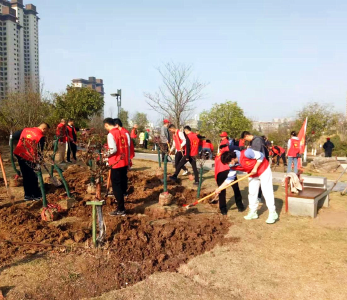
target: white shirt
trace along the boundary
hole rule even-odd
[[[107,155],[108,157],[115,154],[117,151],[117,147],[116,142],[113,135],[110,133],[109,132],[107,136],[108,150]]]
[[[183,148],[186,144],[186,140],[185,136],[183,132],[179,131],[179,137],[182,141],[181,145],[181,149],[183,149]],[[173,140],[173,144],[172,147],[170,151],[172,152],[176,147],[174,138]],[[176,133],[174,134],[177,134],[177,130]]]

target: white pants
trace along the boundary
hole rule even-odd
[[[249,178],[249,195],[248,195],[250,211],[256,212],[258,208],[258,196],[259,188],[261,185],[262,192],[265,199],[266,204],[270,213],[276,211],[273,188],[272,175],[270,165],[259,177],[255,177]]]
[[[55,160],[59,163],[64,162],[65,160],[65,155],[66,151],[67,143],[65,143],[59,142],[58,145],[58,153],[57,151],[58,156],[58,160]]]

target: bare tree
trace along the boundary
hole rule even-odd
[[[157,69],[161,76],[163,81],[163,86],[159,87],[159,91],[153,94],[148,93],[144,93],[144,95],[147,99],[147,103],[156,111],[165,117],[169,117],[173,123],[179,128],[189,113],[191,113],[194,108],[194,103],[203,97],[202,90],[208,85],[205,83],[201,83],[196,79],[190,80],[192,73],[192,66],[188,66],[183,64],[166,63],[163,67],[158,67]]]

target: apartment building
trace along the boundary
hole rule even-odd
[[[104,96],[104,87],[103,80],[101,79],[97,79],[94,77],[90,77],[87,79],[73,79],[72,81],[72,85],[75,87],[85,87],[89,88],[98,92],[103,96]]]
[[[4,0],[0,0],[0,99],[5,98],[8,92],[23,92],[27,90],[39,91],[40,87],[39,66],[39,54],[38,19],[36,6],[32,4],[23,5],[23,0],[14,0],[8,1]]]

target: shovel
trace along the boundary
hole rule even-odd
[[[109,194],[109,192],[111,184],[111,168],[108,173],[107,182],[106,191],[105,198],[109,197],[113,197],[113,195],[111,194]]]
[[[329,190],[332,191],[337,184],[340,179],[341,179],[345,172],[346,172],[347,168],[344,168],[344,169],[338,178],[334,183],[331,189]]]
[[[12,197],[11,193],[7,179],[5,171],[3,164],[3,162],[1,154],[0,155],[0,165],[4,181],[8,196],[10,201],[12,200],[13,205],[14,203],[14,197]]]
[[[43,164],[43,165],[45,169],[48,173],[50,178],[50,182],[56,187],[60,187],[62,184],[60,180],[53,176],[51,174],[45,164]]]
[[[214,192],[209,195],[191,204],[187,204],[183,205],[187,210],[192,207],[195,206],[201,202],[217,194]],[[253,174],[249,174],[245,176],[235,181],[234,181],[223,188],[222,190],[226,189],[231,186],[251,176]]]

